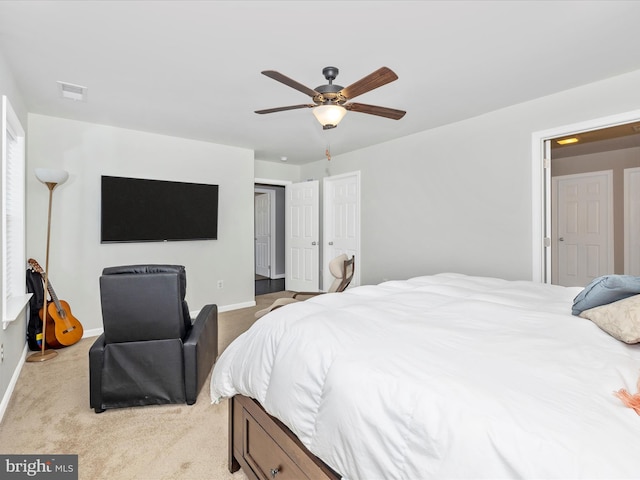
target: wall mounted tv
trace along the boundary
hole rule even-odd
[[[132,242],[175,241],[217,239],[218,215],[218,185],[107,176],[101,176],[101,243]]]

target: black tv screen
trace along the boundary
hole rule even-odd
[[[217,239],[218,215],[218,185],[107,176],[101,176],[101,243],[171,241]]]

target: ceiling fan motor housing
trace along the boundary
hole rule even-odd
[[[347,100],[343,95],[339,94],[344,87],[340,85],[334,85],[333,83],[339,72],[339,68],[330,66],[324,68],[322,72],[324,76],[329,83],[325,85],[322,85],[315,88],[315,91],[321,94],[313,97],[314,102],[318,104],[336,104],[340,105],[346,102]]]

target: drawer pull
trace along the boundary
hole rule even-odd
[[[275,469],[270,469],[270,473],[272,478],[275,478],[276,476],[279,472],[279,468],[273,468]]]

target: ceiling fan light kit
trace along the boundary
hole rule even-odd
[[[313,108],[313,114],[323,127],[324,130],[335,128],[346,115],[347,111],[343,106],[332,104],[326,104],[324,105],[320,105]]]
[[[264,114],[303,108],[312,108],[314,114],[325,130],[335,128],[344,117],[347,111],[351,111],[369,114],[397,120],[405,115],[406,111],[377,106],[358,103],[346,103],[351,99],[398,79],[397,75],[387,67],[382,67],[345,88],[332,83],[340,71],[335,67],[324,67],[323,74],[328,83],[312,89],[276,71],[270,70],[262,71],[261,73],[311,97],[314,103],[273,108],[255,111],[255,113]]]

